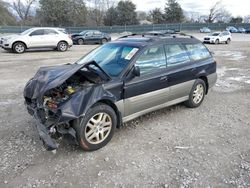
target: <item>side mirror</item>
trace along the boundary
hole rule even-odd
[[[135,66],[133,70],[133,74],[138,77],[140,76],[140,68],[137,66]]]

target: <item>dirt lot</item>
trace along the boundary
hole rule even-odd
[[[118,130],[110,143],[102,149],[94,152],[84,152],[78,147],[69,145],[62,140],[59,148],[56,153],[48,152],[44,150],[34,126],[35,121],[28,114],[23,103],[22,92],[25,84],[35,73],[40,66],[60,64],[73,62],[95,47],[90,45],[72,47],[68,52],[62,53],[51,51],[30,52],[19,55],[10,53],[0,50],[0,140],[0,187],[101,187],[221,187],[250,187],[250,43],[250,35],[235,34],[233,42],[229,45],[206,45],[213,51],[218,62],[218,82],[206,97],[203,104],[198,109],[188,109],[182,105],[178,105],[149,114],[128,123]],[[197,37],[201,37],[200,33]]]

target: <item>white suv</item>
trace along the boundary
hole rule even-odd
[[[62,52],[67,51],[67,49],[73,45],[73,43],[71,37],[61,28],[42,28],[40,27],[36,28],[32,28],[25,31],[19,34],[6,36],[0,39],[0,46],[4,49],[8,51],[13,51],[17,53],[21,53],[25,52],[26,49],[35,48],[52,48]]]
[[[212,43],[217,44],[225,42],[227,44],[229,44],[231,42],[232,38],[231,33],[227,31],[222,31],[224,32],[215,32],[207,36],[205,36],[203,42],[206,43]]]

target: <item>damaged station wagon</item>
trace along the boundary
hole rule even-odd
[[[73,139],[83,149],[89,151],[96,150],[106,145],[111,139],[114,133],[115,129],[120,127],[123,123],[129,121],[142,115],[165,107],[184,102],[185,105],[192,108],[198,107],[202,102],[210,87],[214,85],[217,79],[216,68],[216,62],[207,48],[197,39],[191,36],[176,34],[166,36],[158,36],[136,35],[125,36],[114,41],[103,45],[97,48],[73,64],[69,64],[40,68],[33,78],[26,85],[24,91],[25,103],[30,114],[35,118],[38,131],[41,139],[48,150],[53,150],[58,148],[57,138],[63,136]]]

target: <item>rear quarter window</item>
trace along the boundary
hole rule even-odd
[[[207,48],[202,44],[200,43],[196,43],[198,44],[185,44],[185,46],[187,50],[191,60],[200,60],[204,59],[212,57],[211,56],[211,55]]]

